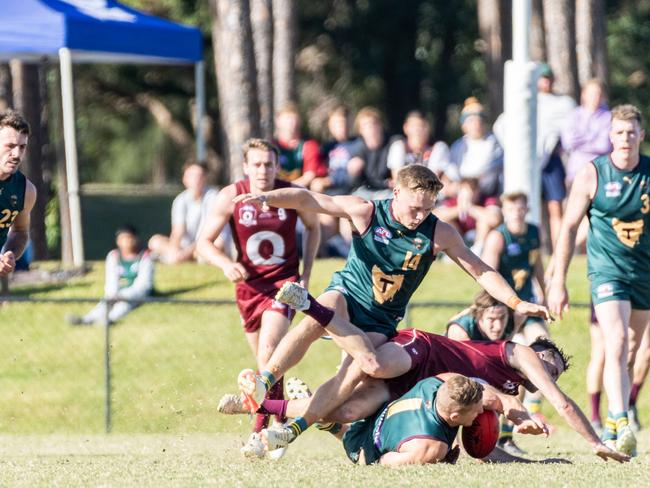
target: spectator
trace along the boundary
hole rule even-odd
[[[115,323],[139,305],[127,300],[139,300],[151,295],[153,290],[154,264],[148,251],[141,251],[135,228],[127,224],[119,228],[116,232],[116,242],[117,248],[109,252],[106,259],[105,280],[105,298],[111,300],[120,300],[110,305],[108,312],[109,323]],[[106,318],[108,303],[100,302],[85,316],[69,315],[66,319],[73,325],[90,325],[100,323]]]
[[[355,127],[362,139],[362,144],[360,148],[350,161],[348,168],[350,174],[353,178],[353,186],[357,188],[352,194],[368,200],[391,198],[392,196],[390,176],[387,162],[389,146],[384,131],[381,112],[373,107],[368,106],[361,109],[357,115],[355,122]]]
[[[561,134],[561,141],[563,149],[568,152],[569,156],[566,166],[566,180],[569,187],[579,170],[586,164],[601,155],[611,152],[612,148],[609,138],[609,132],[611,121],[611,112],[605,103],[603,86],[600,81],[593,79],[584,84],[581,94],[581,105],[575,108],[569,113],[567,122]]]
[[[486,197],[495,197],[500,193],[502,181],[503,165],[503,151],[496,138],[486,127],[484,108],[475,97],[469,97],[465,101],[460,117],[461,127],[464,135],[453,143],[450,150],[451,165],[445,171],[446,179],[456,182],[463,178],[478,178],[480,194]]]
[[[542,198],[546,203],[551,243],[553,247],[558,235],[562,218],[562,203],[566,196],[565,181],[565,171],[560,155],[561,151],[560,136],[570,113],[575,108],[575,102],[569,96],[553,94],[553,84],[554,78],[551,68],[546,64],[542,64],[539,70],[537,104],[537,153],[538,163],[541,168]]]
[[[327,176],[327,168],[322,160],[318,143],[314,140],[308,140],[302,139],[300,130],[301,120],[299,112],[294,104],[286,104],[278,113],[275,120],[276,128],[276,144],[280,151],[280,170],[277,177],[304,187],[309,188],[314,178]]]
[[[479,186],[479,180],[475,178],[464,178],[459,182],[457,196],[446,198],[441,205],[434,210],[434,214],[442,220],[454,226],[468,243],[473,243],[471,251],[480,256],[487,234],[501,223],[501,213],[498,203],[498,198],[493,196],[487,196],[481,193]]]
[[[207,185],[207,168],[203,163],[193,162],[184,164],[182,182],[186,189],[175,198],[172,205],[172,227],[170,237],[158,234],[151,237],[148,244],[149,249],[155,257],[168,264],[176,264],[194,259],[195,243],[199,230],[206,215],[218,192]]]
[[[406,137],[399,136],[393,139],[390,145],[387,164],[394,181],[397,176],[397,172],[403,167],[410,164],[421,164],[427,166],[439,176],[450,163],[449,147],[443,142],[439,141],[432,146],[429,141],[430,135],[430,124],[420,111],[412,111],[407,114],[403,126],[403,131]]]

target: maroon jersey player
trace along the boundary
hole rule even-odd
[[[271,143],[261,139],[250,139],[245,143],[243,169],[247,179],[232,184],[220,191],[197,242],[197,252],[207,262],[222,269],[226,277],[236,285],[236,298],[246,336],[260,370],[264,370],[267,362],[278,343],[288,330],[293,313],[288,307],[275,301],[274,296],[283,281],[300,279],[307,287],[320,237],[320,230],[317,217],[312,213],[266,206],[258,207],[252,205],[232,202],[235,196],[244,193],[259,193],[292,185],[276,178],[278,167],[278,149]],[[237,253],[237,260],[231,259],[215,241],[227,224],[230,224]],[[303,236],[303,270],[299,273],[296,231],[297,216],[303,222],[305,229]],[[262,430],[269,417],[258,417],[255,430]],[[282,384],[268,394],[276,398],[282,396]]]

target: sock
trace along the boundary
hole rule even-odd
[[[334,311],[326,307],[321,304],[309,293],[308,298],[310,304],[308,309],[302,312],[311,317],[317,321],[321,326],[326,327],[331,321],[334,315]]]
[[[286,426],[291,429],[296,437],[306,430],[309,426],[306,420],[302,417],[297,417]]]
[[[598,392],[590,394],[591,414],[591,420],[600,422],[601,418],[600,411],[600,404],[601,392]]]
[[[537,414],[541,412],[541,399],[534,398],[530,398],[526,397],[524,401],[524,405],[527,409],[531,415]]]
[[[286,410],[288,404],[288,400],[274,399],[265,399],[260,406],[258,413],[262,414],[271,415],[275,415],[276,417],[285,418]]]
[[[266,394],[266,398],[271,400],[280,401],[284,400],[284,393],[283,378],[280,378]],[[276,421],[280,423],[285,423],[286,419],[283,412],[279,413],[281,414],[276,414],[275,417]],[[286,410],[286,404],[285,406],[285,412]]]
[[[629,404],[630,408],[635,406],[642,384],[633,383],[631,388],[630,395]]]
[[[261,379],[263,380],[266,385],[267,392],[269,391],[276,382],[275,376],[270,372],[265,370],[260,375]]]
[[[322,431],[325,431],[335,435],[341,430],[342,426],[340,423],[334,422],[328,422],[330,423],[321,424],[317,424],[317,428]]]
[[[614,419],[616,424],[616,428],[617,432],[620,432],[622,428],[627,426],[628,422],[627,411],[625,411],[614,415]]]
[[[503,418],[501,423],[500,430],[499,440],[503,442],[509,440],[511,440],[513,436],[514,424],[508,421]]]
[[[261,432],[264,429],[268,427],[269,423],[270,416],[267,414],[261,413],[257,413],[255,417],[255,422],[254,426],[253,431],[257,433]]]
[[[602,436],[601,435],[603,441],[612,440],[616,440],[616,433],[617,423],[612,413],[608,411],[607,418],[603,429]]]

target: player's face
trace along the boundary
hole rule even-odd
[[[0,129],[0,174],[5,175],[10,175],[16,173],[24,157],[27,145],[28,137],[26,134],[22,134],[10,127],[4,127]]]
[[[537,353],[539,358],[541,359],[545,369],[554,381],[557,381],[559,377],[564,371],[562,360],[553,351],[549,350],[545,350]]]
[[[328,123],[328,127],[331,134],[334,139],[340,142],[347,140],[348,136],[348,123],[347,118],[343,115],[339,114],[335,114],[329,117]]]
[[[478,323],[481,330],[486,337],[490,340],[500,340],[507,326],[508,318],[508,309],[504,306],[494,306],[486,309],[483,313]]]
[[[477,416],[483,412],[483,406],[481,401],[480,401],[462,410],[458,411],[458,416],[455,421],[458,425],[467,426],[471,426]]]
[[[638,155],[641,142],[643,141],[645,134],[636,120],[625,120],[613,119],[611,123],[610,133],[610,137],[613,147],[613,151],[628,157],[634,157]]]
[[[183,183],[186,188],[197,193],[201,192],[206,184],[206,175],[204,170],[199,165],[193,164],[187,168],[183,174]]]
[[[274,151],[268,151],[261,149],[252,149],[248,151],[246,160],[244,163],[244,173],[248,176],[252,191],[268,191],[272,189],[277,172],[277,167],[275,155]]]
[[[120,232],[116,238],[116,242],[117,246],[121,253],[131,253],[137,251],[137,240],[136,236],[128,232]]]
[[[398,185],[394,190],[394,198],[392,208],[395,219],[404,226],[410,229],[415,229],[423,222],[432,211],[435,205],[436,195],[428,192],[418,191],[413,191]]]
[[[526,203],[522,200],[517,200],[515,201],[507,201],[503,202],[502,211],[505,223],[508,224],[518,225],[522,224],[525,220],[526,215],[528,210]]]

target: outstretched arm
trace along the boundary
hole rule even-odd
[[[416,438],[403,443],[399,448],[399,452],[389,452],[382,455],[380,459],[380,464],[394,466],[408,464],[422,464],[435,463],[443,460],[449,449],[446,443],[433,438]]]

